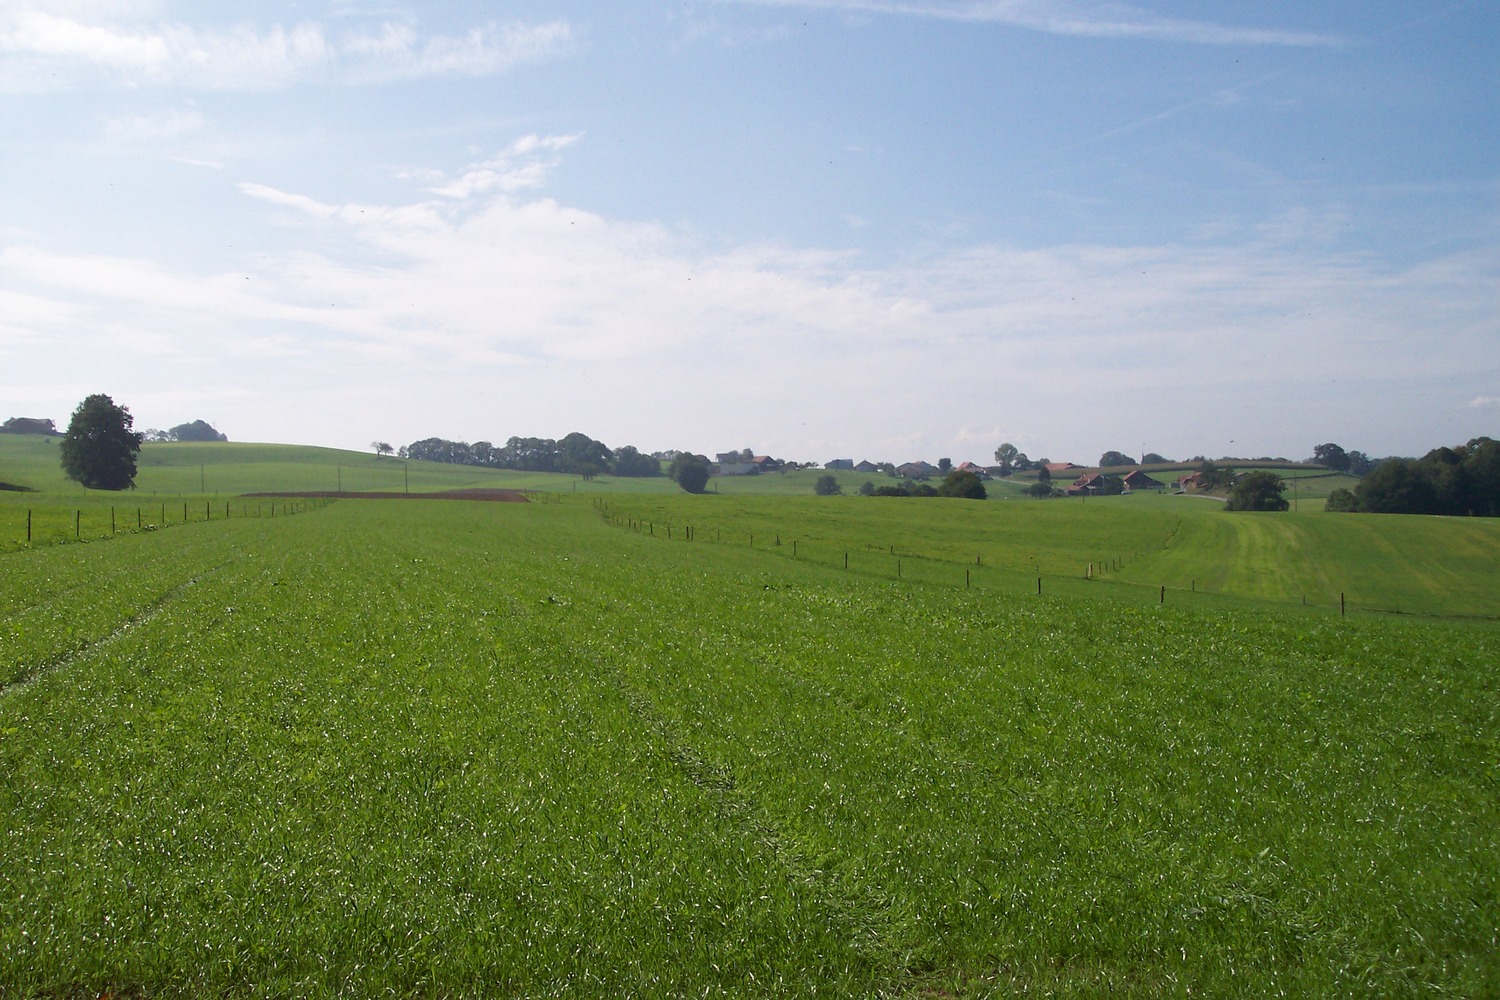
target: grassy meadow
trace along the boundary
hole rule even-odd
[[[1494,528],[1453,519],[1226,513],[1212,501],[1156,495],[1075,501],[964,501],[633,493],[554,477],[546,504],[336,500],[283,515],[216,514],[85,544],[37,544],[0,551],[0,996],[770,996],[1013,997],[1496,996],[1500,990],[1500,722]],[[138,488],[192,495],[190,477],[234,476],[171,445]],[[274,469],[248,489],[293,489],[342,465],[346,451]],[[5,498],[82,502],[39,474],[40,493]],[[1348,589],[1351,613],[1341,617],[1329,588]],[[477,469],[470,485],[508,485]]]

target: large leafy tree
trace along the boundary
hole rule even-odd
[[[996,449],[994,455],[1000,469],[1001,477],[1007,477],[1026,462],[1026,458],[1015,445],[1009,442],[1005,442]]]
[[[1226,506],[1227,510],[1248,511],[1286,511],[1290,504],[1282,494],[1287,486],[1280,476],[1273,472],[1262,470],[1248,472],[1238,480],[1231,491]]]
[[[134,420],[127,407],[117,405],[108,394],[93,394],[82,401],[74,412],[60,446],[62,467],[68,476],[90,489],[121,490],[132,488],[137,469],[137,458],[144,435],[132,430]]]
[[[562,471],[589,477],[598,472],[608,468],[613,456],[612,452],[606,445],[580,432],[572,432],[556,443]]]
[[[1315,445],[1313,452],[1314,461],[1333,471],[1346,472],[1350,471],[1351,457],[1341,446],[1331,442]]]
[[[671,464],[668,474],[684,491],[691,493],[703,493],[710,477],[710,469],[706,461],[690,453],[684,452],[678,454]]]
[[[625,445],[615,450],[611,470],[614,475],[622,477],[649,477],[661,475],[661,462],[650,455],[644,454],[632,445]]]

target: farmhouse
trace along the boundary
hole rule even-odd
[[[897,474],[903,478],[916,479],[928,478],[940,473],[938,468],[924,461],[916,461],[903,464],[895,469]]]
[[[867,460],[862,460],[854,466],[854,471],[865,473],[872,473],[880,471],[877,465]]]
[[[1066,488],[1067,495],[1114,495],[1120,493],[1122,488],[1121,480],[1117,477],[1109,476],[1099,473],[1088,473],[1080,477]]]
[[[1122,484],[1125,490],[1130,491],[1158,489],[1164,488],[1164,484],[1154,479],[1138,469],[1125,476]]]
[[[761,472],[774,471],[778,465],[772,457],[763,455],[746,458],[744,453],[737,452],[717,453],[718,475],[727,476],[754,475]]]
[[[825,468],[829,470],[853,470],[855,467],[852,459],[835,459],[825,463]]]

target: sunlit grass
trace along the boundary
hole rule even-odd
[[[5,690],[0,695],[0,812],[6,819],[0,878],[0,987],[27,994],[495,995],[929,995],[1486,996],[1500,988],[1500,812],[1494,627],[1219,606],[1140,605],[887,579],[788,557],[784,546],[684,543],[613,526],[581,499],[557,504],[341,503],[297,517],[222,521],[0,556]]]

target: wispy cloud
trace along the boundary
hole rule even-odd
[[[289,27],[242,24],[226,28],[204,27],[183,23],[93,20],[35,9],[15,8],[0,12],[0,91],[21,92],[55,89],[101,78],[128,86],[169,86],[216,90],[271,90],[310,80],[344,83],[370,83],[430,76],[484,76],[555,56],[571,45],[573,28],[566,22],[486,24],[456,35],[423,36],[405,24],[385,23],[370,31],[332,32],[309,20]]]
[[[441,181],[429,189],[433,193],[456,199],[465,199],[477,194],[493,191],[511,194],[541,185],[556,162],[555,154],[580,139],[579,135],[541,136],[533,134],[521,138],[493,158],[470,166],[457,177],[450,179],[438,174]]]
[[[1343,45],[1344,39],[1326,34],[1282,29],[1253,28],[1157,15],[1144,9],[1117,3],[1090,3],[1065,0],[727,0],[733,2],[770,6],[810,8],[855,13],[896,15],[975,23],[1001,24],[1061,35],[1100,38],[1138,39],[1212,45],[1322,47]]]

